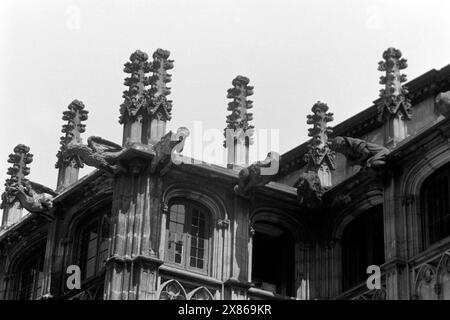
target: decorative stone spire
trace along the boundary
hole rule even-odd
[[[167,87],[167,83],[171,82],[171,75],[166,71],[173,69],[173,60],[169,60],[170,52],[162,49],[157,49],[153,54],[153,61],[151,67],[153,74],[151,78],[151,86],[150,90],[151,102],[149,106],[149,114],[151,118],[151,126],[150,135],[148,139],[155,142],[159,141],[166,131],[166,122],[171,119],[172,101],[167,99],[168,96],[171,92],[169,87]]]
[[[380,98],[378,106],[379,121],[387,123],[385,132],[386,139],[385,143],[395,145],[397,142],[406,138],[407,134],[406,120],[410,120],[412,111],[410,101],[407,97],[408,91],[406,87],[402,85],[406,80],[406,75],[399,72],[407,67],[407,60],[403,58],[400,50],[390,47],[383,54],[384,61],[379,62],[378,70],[386,73],[380,79],[380,83],[386,86],[380,90]]]
[[[139,50],[135,51],[130,57],[130,61],[125,64],[124,72],[130,74],[130,77],[126,78],[124,84],[129,87],[123,94],[124,101],[120,108],[121,115],[118,121],[124,125],[123,145],[127,146],[134,143],[153,144],[157,142],[165,133],[166,122],[171,119],[172,102],[166,98],[170,93],[170,89],[165,85],[171,81],[171,76],[166,72],[173,68],[173,60],[168,59],[170,52],[159,48],[153,55],[153,62],[149,62],[147,54]],[[152,76],[147,75],[152,72]]]
[[[64,135],[60,139],[60,149],[57,154],[58,160],[54,167],[59,168],[57,184],[57,191],[63,190],[73,183],[77,181],[78,179],[79,168],[83,168],[83,163],[77,155],[73,155],[68,157],[64,157],[63,153],[69,143],[73,143],[77,144],[82,143],[81,133],[85,132],[85,124],[82,123],[88,119],[88,112],[85,108],[85,105],[80,100],[73,100],[69,105],[67,110],[63,112],[62,120],[67,121],[67,123],[63,125],[61,130]]]
[[[124,85],[128,87],[128,90],[124,91],[123,94],[124,101],[120,107],[120,112],[119,123],[124,124],[123,145],[134,143],[142,143],[142,132],[143,120],[146,115],[146,109],[150,100],[148,91],[145,87],[150,84],[150,80],[147,75],[151,70],[151,66],[148,60],[148,54],[139,50],[138,50],[131,54],[129,62],[125,63],[124,68],[124,72],[130,74],[129,78],[125,78]]]
[[[228,151],[227,155],[229,168],[233,168],[234,166],[243,167],[248,165],[249,161],[249,147],[253,142],[253,133],[254,127],[249,123],[253,118],[253,114],[247,111],[253,107],[253,101],[246,99],[253,94],[253,87],[248,85],[249,83],[249,79],[243,76],[237,76],[232,82],[233,88],[228,89],[227,99],[234,99],[228,103],[228,111],[231,111],[231,114],[227,116],[227,126],[224,131],[225,140],[224,142],[224,146]]]
[[[333,121],[333,114],[327,111],[329,110],[327,104],[318,101],[311,109],[313,113],[307,116],[307,124],[314,126],[307,131],[309,131],[308,135],[312,138],[309,144],[307,153],[305,154],[304,159],[307,164],[307,171],[313,171],[318,174],[322,184],[325,187],[331,186],[331,170],[335,170],[335,153],[330,149],[331,143],[328,137],[332,133],[332,129],[326,123]]]
[[[2,200],[1,207],[4,211],[3,212],[2,227],[6,227],[17,222],[22,216],[22,208],[17,198],[17,193],[18,185],[23,184],[28,181],[26,177],[31,172],[28,166],[33,160],[33,155],[29,153],[30,149],[27,145],[19,144],[13,149],[14,153],[10,154],[8,161],[12,166],[8,168],[7,173],[11,177],[5,181],[5,190],[2,195]]]

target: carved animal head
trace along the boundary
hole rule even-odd
[[[446,91],[448,92],[442,92],[437,95],[435,101],[436,108],[439,113],[446,117],[450,117],[450,91]]]
[[[47,208],[45,209],[49,209],[53,208],[53,197],[51,195],[47,194],[42,194],[40,201],[43,207]]]

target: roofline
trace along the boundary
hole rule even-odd
[[[439,70],[432,69],[404,84],[409,90],[409,97],[414,105],[432,95],[436,94],[446,87],[450,88],[450,63]],[[383,125],[377,120],[377,104],[380,100],[380,98],[373,101],[373,105],[363,110],[349,118],[339,123],[333,127],[333,136],[341,135],[359,137]],[[281,155],[280,168],[280,172],[286,174],[295,170],[289,170],[290,165],[298,170],[305,164],[301,156],[307,151],[309,139],[307,141]]]

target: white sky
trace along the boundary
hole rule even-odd
[[[172,82],[173,118],[167,127],[173,130],[184,125],[193,131],[195,121],[202,121],[203,129],[223,130],[227,113],[226,91],[237,74],[248,76],[254,89],[254,124],[257,129],[279,129],[279,152],[284,153],[307,139],[306,117],[315,101],[327,102],[335,116],[334,125],[369,106],[377,98],[379,89],[377,65],[383,51],[390,46],[400,48],[409,65],[405,72],[410,80],[433,68],[438,69],[450,63],[450,4],[449,0],[395,1],[293,1],[248,1],[192,1],[129,1],[35,1],[1,0],[0,5],[0,135],[0,180],[6,180],[7,157],[17,143],[29,145],[34,156],[29,178],[55,188],[57,171],[54,167],[61,134],[61,114],[74,98],[82,100],[90,112],[85,136],[98,135],[121,144],[122,129],[118,122],[124,78],[123,65],[134,50],[140,49],[150,54],[159,47],[170,50],[175,63]],[[187,145],[186,154],[197,154]],[[83,169],[82,176],[90,170]]]

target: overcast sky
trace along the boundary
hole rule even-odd
[[[62,125],[61,114],[73,99],[82,100],[90,112],[85,137],[96,135],[121,143],[122,129],[118,119],[123,89],[123,65],[134,50],[140,49],[150,54],[159,47],[169,50],[175,63],[172,82],[173,118],[167,127],[173,130],[183,125],[194,131],[196,121],[206,132],[223,131],[227,111],[226,92],[235,76],[240,74],[249,77],[254,88],[254,124],[257,129],[279,130],[279,152],[286,152],[307,139],[306,117],[315,101],[327,102],[335,117],[333,125],[370,106],[377,97],[379,89],[377,65],[383,51],[390,46],[400,48],[409,65],[405,72],[410,80],[434,68],[438,69],[450,63],[450,4],[449,0],[397,1],[297,1],[263,0],[245,1],[192,1],[136,1],[36,1],[0,0],[0,103],[1,107],[0,178],[5,181],[8,155],[17,143],[29,145],[34,156],[29,178],[54,188],[58,172],[54,167]],[[189,144],[185,154],[197,155]]]

